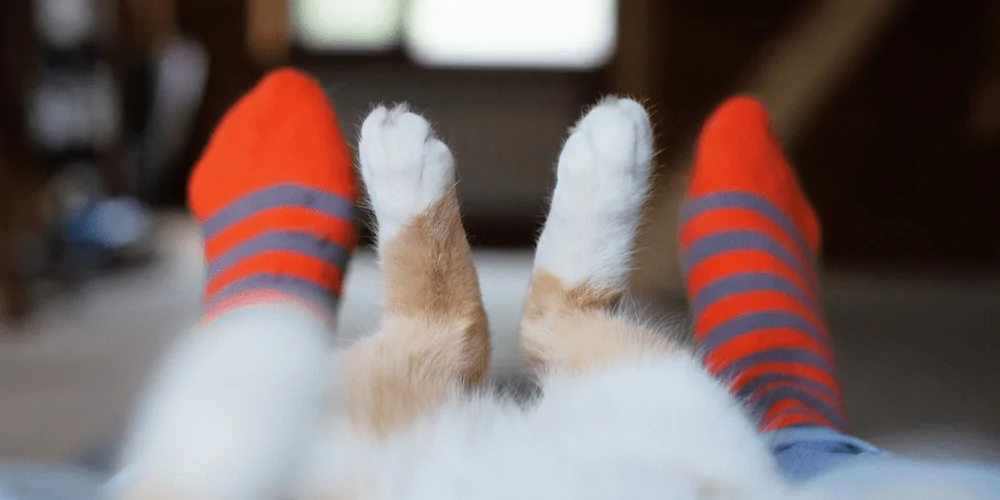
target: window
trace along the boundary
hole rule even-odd
[[[501,67],[583,69],[599,67],[606,63],[614,50],[617,34],[617,0],[409,0],[291,0],[297,42],[307,50],[328,51],[386,50],[401,46],[419,64],[432,67]]]
[[[603,65],[610,56],[615,44],[616,32],[616,2],[607,0],[509,0],[487,1],[453,0],[413,0],[407,21],[406,48],[417,63],[433,66],[511,66],[557,68],[591,68]]]
[[[400,40],[403,0],[291,0],[291,15],[294,36],[297,43],[308,50],[319,51],[339,50],[354,51],[377,51],[390,49],[396,46]]]

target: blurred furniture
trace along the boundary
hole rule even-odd
[[[30,4],[24,1],[0,2],[0,316],[22,317],[28,310],[28,301],[25,278],[18,268],[19,249],[17,244],[27,232],[41,232],[41,179],[30,148],[25,127],[25,103],[32,80],[33,65],[36,52],[32,30]]]
[[[66,252],[62,223],[75,206],[85,206],[96,195],[121,195],[129,192],[124,144],[120,131],[120,91],[122,87],[118,62],[113,0],[84,0],[74,1],[26,0],[0,3],[0,180],[0,315],[20,318],[29,310],[29,282],[42,277],[59,277]]]

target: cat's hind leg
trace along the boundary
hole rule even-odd
[[[636,234],[640,225],[643,206],[651,185],[653,135],[648,115],[640,104],[630,99],[609,97],[587,112],[574,127],[562,150],[557,166],[557,182],[544,228],[537,245],[533,274],[522,322],[522,347],[526,356],[536,367],[546,370],[580,370],[600,362],[634,354],[672,349],[668,342],[632,321],[609,312],[626,290],[632,265]]]
[[[401,105],[392,108],[378,107],[363,122],[359,147],[360,167],[377,223],[378,252],[383,274],[383,308],[380,328],[376,333],[359,341],[345,353],[343,374],[349,415],[354,424],[379,436],[411,421],[419,412],[445,398],[451,391],[481,383],[489,364],[488,331],[477,276],[461,219],[454,184],[454,160],[447,146],[436,138],[428,121]]]
[[[651,182],[652,134],[646,112],[635,100],[608,98],[589,111],[577,124],[565,144],[558,163],[557,183],[546,222],[537,247],[533,275],[525,307],[521,335],[524,353],[541,373],[543,394],[533,414],[562,432],[571,432],[584,450],[601,449],[607,463],[637,459],[661,468],[679,484],[687,483],[690,499],[785,498],[768,452],[737,403],[722,385],[704,370],[699,360],[664,331],[646,325],[614,307],[626,291],[633,264],[634,242]]]

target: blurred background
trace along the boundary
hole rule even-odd
[[[199,230],[185,211],[184,186],[191,167],[223,112],[268,69],[289,64],[311,72],[326,86],[352,144],[360,121],[373,103],[406,100],[430,118],[458,156],[465,221],[475,248],[497,350],[498,372],[518,372],[513,338],[530,265],[530,251],[554,178],[552,168],[568,125],[604,92],[642,97],[654,112],[660,169],[634,287],[641,303],[654,314],[670,314],[683,307],[675,247],[677,208],[695,135],[710,110],[729,94],[749,91],[764,100],[825,226],[826,306],[838,347],[850,418],[856,433],[897,451],[956,452],[1000,462],[993,440],[1000,439],[1000,173],[1000,2],[916,0],[326,0],[4,0],[0,7],[0,459],[105,464],[136,394],[166,344],[198,316],[202,270]],[[355,335],[374,320],[378,277],[370,251],[362,250],[350,269],[343,306],[342,335]]]

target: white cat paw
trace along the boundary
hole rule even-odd
[[[564,145],[558,164],[557,182],[548,219],[538,243],[535,266],[542,267],[573,285],[588,283],[604,286],[623,287],[631,268],[635,237],[641,221],[642,207],[651,186],[653,135],[648,116],[644,108],[634,100],[612,97],[603,100],[580,119]]]
[[[410,112],[406,104],[400,104],[391,109],[381,106],[372,111],[362,125],[359,147],[360,169],[378,225],[378,238],[380,243],[389,240],[411,221],[443,197],[454,181],[454,160],[448,147],[434,136],[434,132],[427,120],[417,114]]]
[[[628,199],[636,195],[643,196],[648,188],[652,159],[653,137],[649,118],[644,108],[636,101],[624,98],[608,97],[603,100],[580,119],[564,146],[558,162],[558,180],[566,188],[580,194],[597,194],[602,199],[617,198],[624,194]],[[587,204],[593,207],[593,199]]]

